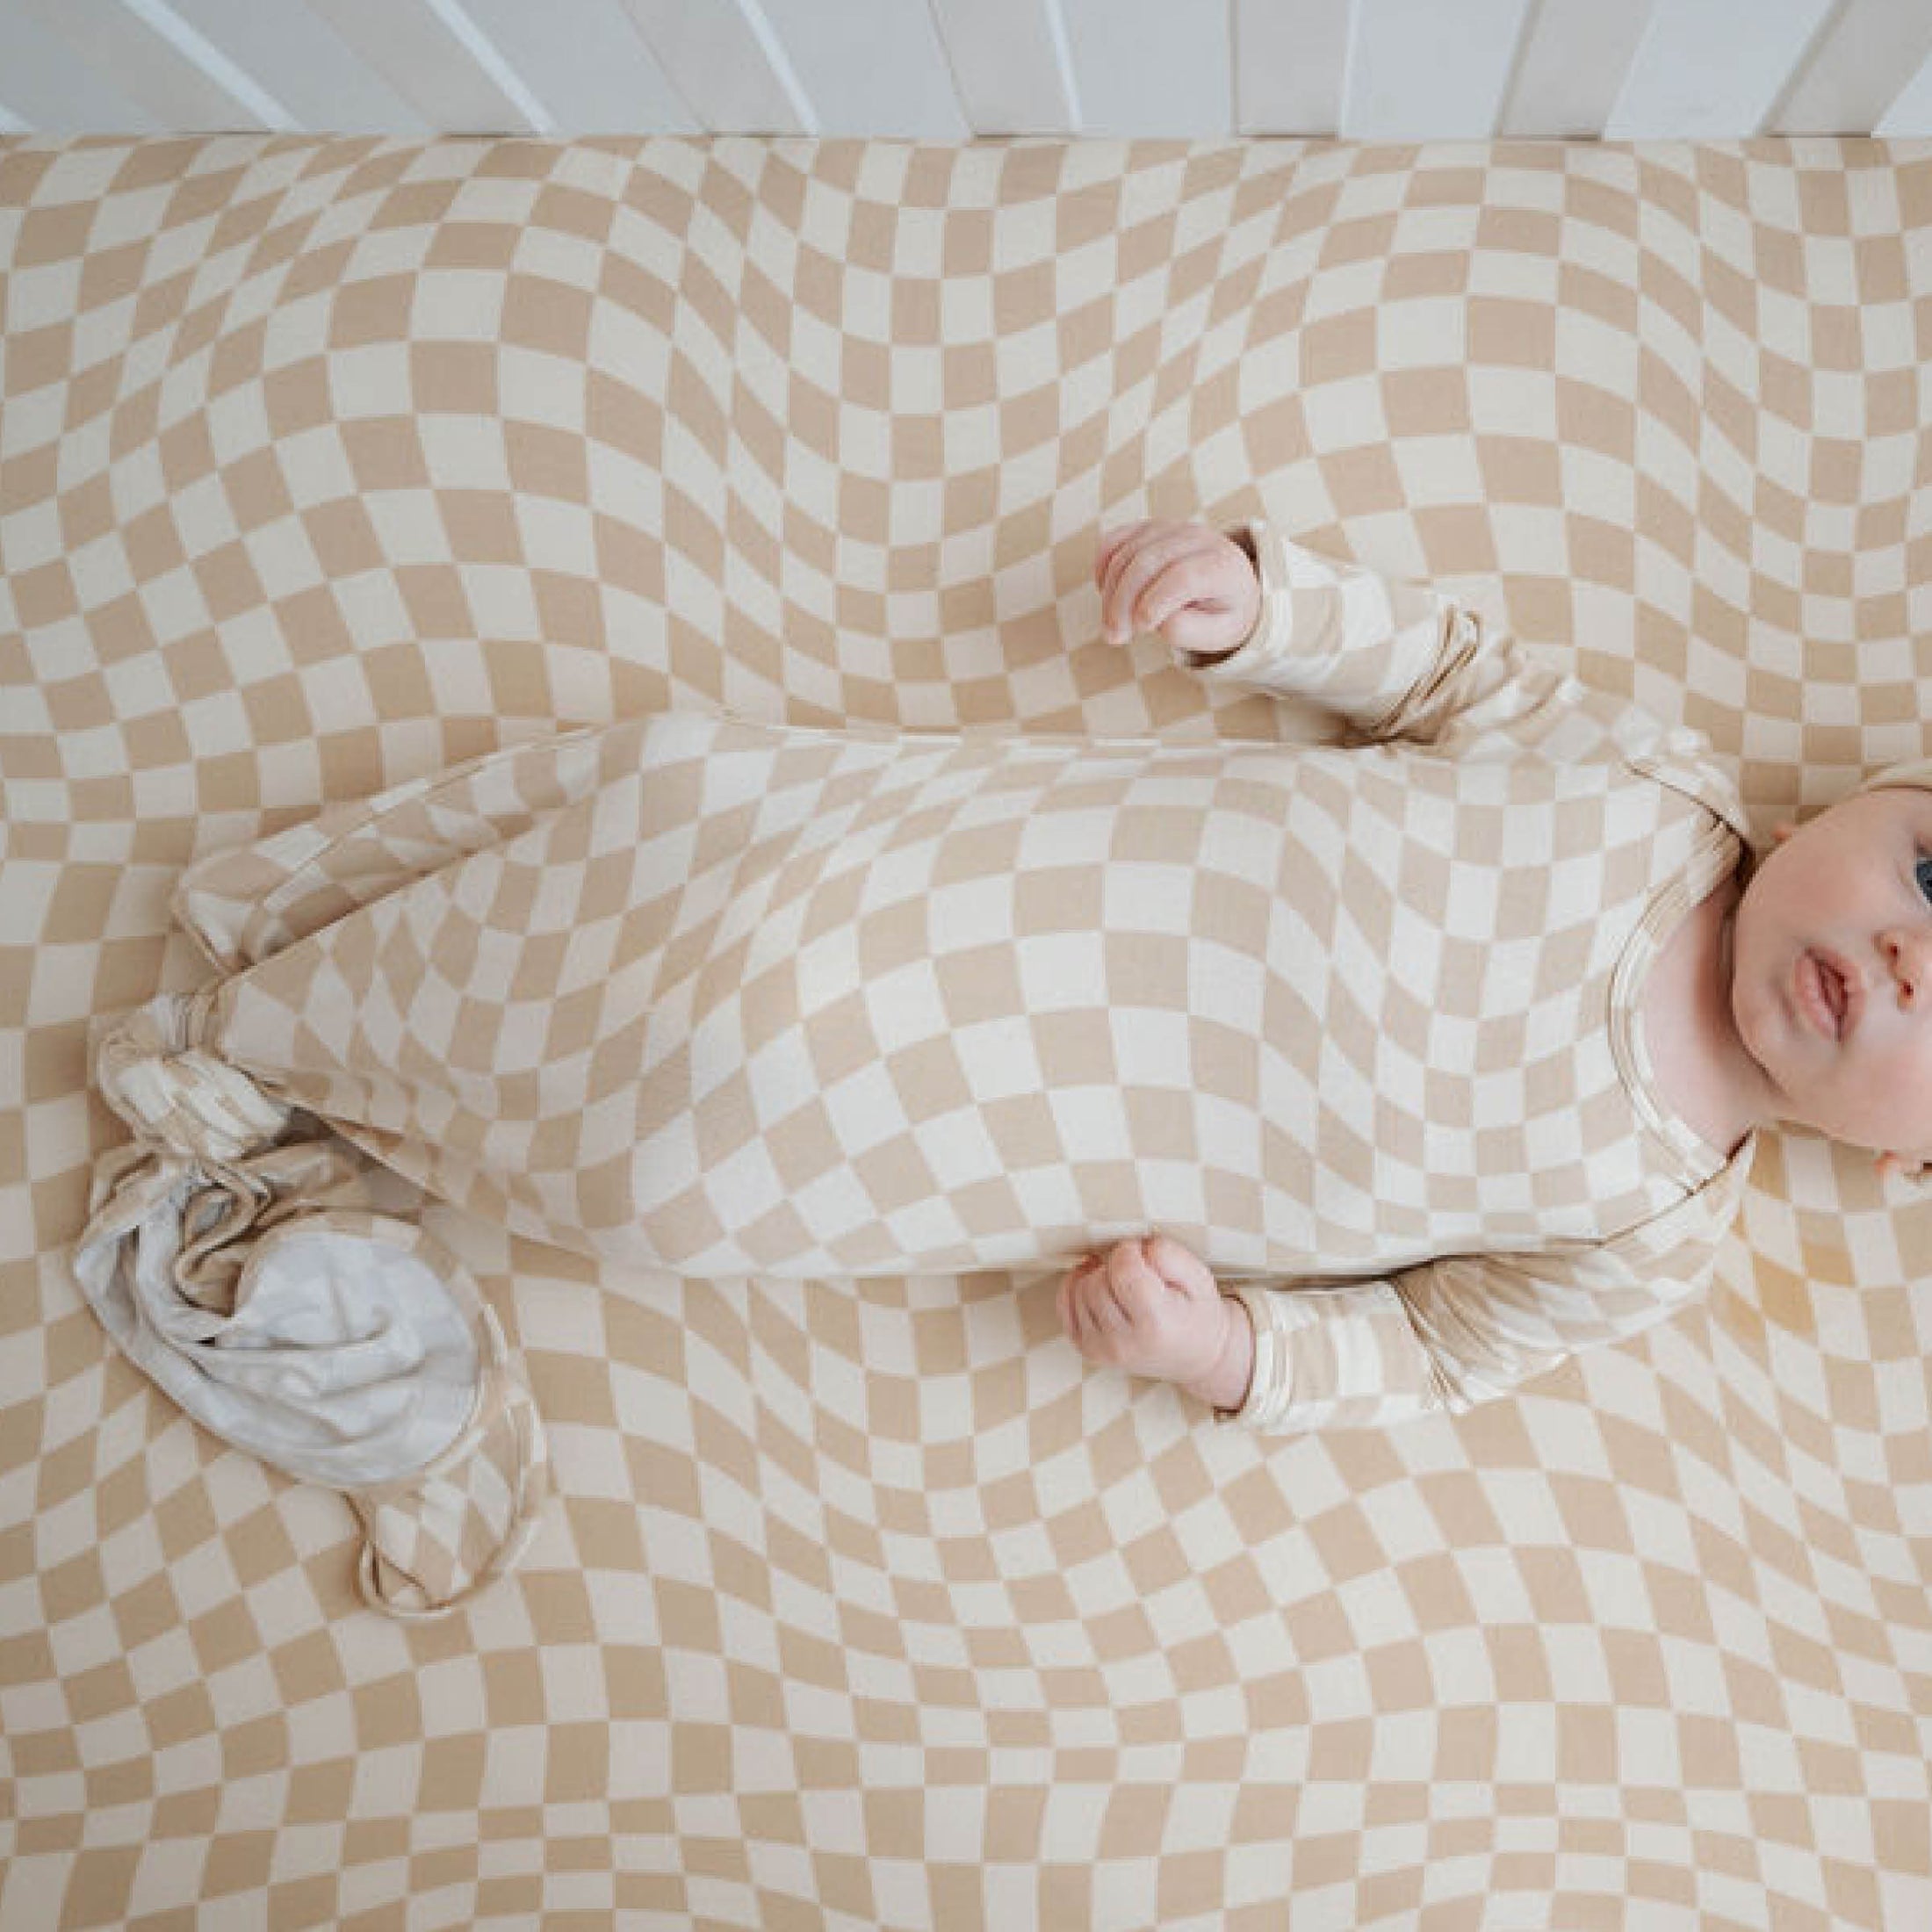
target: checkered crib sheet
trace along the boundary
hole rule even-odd
[[[1927,745],[1923,332],[1932,326],[1932,159],[1919,148],[1821,141],[1727,148],[1422,148],[241,141],[0,146],[0,629],[6,1347],[0,1349],[4,1926],[198,1923],[1213,1926],[1310,1925],[1899,1926],[1928,1912],[1927,1207],[1813,1142],[1767,1140],[1709,1301],[1468,1417],[1281,1444],[1206,1427],[1177,1394],[1086,1372],[1056,1335],[1049,1275],[613,1282],[591,1262],[432,1207],[523,1356],[551,1431],[558,1492],[518,1575],[447,1625],[394,1627],[359,1611],[341,1506],[199,1436],[111,1351],[67,1269],[93,1158],[119,1131],[86,1094],[87,1021],[206,977],[165,916],[186,864],[476,754],[623,717],[725,710],[756,722],[1273,744],[1308,728],[1285,706],[1099,642],[1088,570],[1096,528],[1143,513],[1267,519],[1326,554],[1442,584],[1589,682],[1708,732],[1760,827]]]

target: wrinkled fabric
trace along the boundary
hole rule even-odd
[[[1905,787],[1932,789],[1932,759],[1905,761],[1885,768],[1866,780],[1864,789]]]
[[[404,1617],[441,1614],[515,1561],[534,1529],[547,1466],[535,1412],[511,1371],[501,1331],[464,1267],[417,1225],[370,1209],[362,1160],[343,1143],[197,1043],[211,1003],[205,994],[161,997],[97,1028],[93,1056],[98,1090],[137,1137],[101,1161],[95,1178],[91,1218],[75,1251],[76,1278],[117,1345],[187,1413],[222,1439],[292,1476],[348,1491],[364,1523],[362,1591],[371,1605]]]

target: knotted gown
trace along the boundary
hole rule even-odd
[[[195,867],[176,907],[225,977],[197,995],[157,1002],[103,1038],[102,1084],[143,1137],[107,1174],[85,1273],[124,1340],[141,1218],[115,1192],[255,1157],[294,1162],[319,1125],[434,1194],[525,1234],[618,1264],[703,1276],[835,1277],[1049,1265],[1152,1228],[1174,1234],[1239,1290],[1257,1323],[1258,1369],[1243,1415],[1269,1428],[1385,1422],[1498,1394],[1578,1347],[1626,1335],[1666,1315],[1705,1280],[1745,1165],[1707,1146],[1659,1099],[1638,1020],[1647,971],[1675,923],[1738,869],[1744,849],[1734,797],[1695,738],[1532,662],[1441,596],[1325,560],[1255,525],[1265,611],[1247,642],[1198,674],[1314,698],[1345,722],[1348,742],[1315,746],[796,728],[687,712],[642,717],[500,752]],[[300,1215],[302,1179],[267,1179],[276,1213]]]

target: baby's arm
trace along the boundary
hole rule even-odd
[[[1078,1265],[1062,1281],[1058,1300],[1063,1327],[1088,1361],[1150,1379],[1170,1381],[1222,1413],[1235,1413],[1263,1430],[1391,1424],[1429,1411],[1467,1408],[1460,1379],[1441,1373],[1439,1339],[1417,1323],[1409,1299],[1388,1280],[1281,1289],[1247,1286],[1225,1295],[1206,1263],[1171,1236],[1122,1241]],[[1557,1359],[1561,1350],[1516,1359],[1511,1381]]]
[[[1105,636],[1119,643],[1137,630],[1159,632],[1181,663],[1208,681],[1239,683],[1315,702],[1348,721],[1363,739],[1405,738],[1439,743],[1453,728],[1469,733],[1520,720],[1568,688],[1559,672],[1525,660],[1506,638],[1487,632],[1474,616],[1443,594],[1319,556],[1257,522],[1233,537],[1199,524],[1143,523],[1103,537],[1096,561]]]
[[[1419,1265],[1382,1279],[1272,1287],[1245,1282],[1224,1294],[1208,1265],[1171,1236],[1122,1242],[1071,1271],[1059,1290],[1063,1326],[1089,1360],[1179,1383],[1200,1399],[1265,1431],[1389,1426],[1428,1413],[1457,1413],[1508,1393],[1581,1350],[1624,1339],[1674,1314],[1707,1285],[1720,1235],[1733,1215],[1742,1170],[1734,1164],[1698,1193],[1615,1239],[1542,1253],[1456,1256]]]

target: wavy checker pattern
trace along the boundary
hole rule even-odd
[[[0,145],[0,1926],[1409,1926],[1901,1927],[1932,1916],[1931,1210],[1809,1142],[1767,1146],[1723,1280],[1705,1308],[1461,1422],[1282,1445],[1203,1426],[1171,1394],[1085,1373],[1056,1339],[1044,1280],[595,1287],[584,1265],[437,1213],[530,1362],[562,1492],[519,1577],[448,1625],[395,1628],[355,1609],[347,1511],[201,1437],[108,1350],[63,1263],[110,1121],[84,1092],[86,1018],[202,977],[164,909],[187,860],[503,742],[662,706],[997,728],[1286,736],[1307,721],[1098,642],[1087,571],[1096,525],[1143,512],[1268,516],[1333,553],[1445,581],[1598,680],[1708,730],[1766,822],[1928,742],[1932,151],[1855,143],[1619,148],[396,142],[217,139]]]

